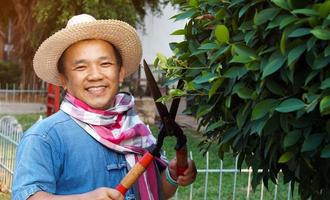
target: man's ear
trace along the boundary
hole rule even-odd
[[[119,81],[121,84],[124,80],[126,72],[126,69],[122,66],[120,68],[119,77]]]
[[[66,77],[62,74],[60,74],[59,79],[60,77],[60,81],[62,86],[65,91],[67,90],[67,82]]]

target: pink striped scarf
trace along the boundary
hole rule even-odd
[[[61,105],[61,110],[68,114],[90,135],[99,142],[108,148],[121,153],[125,153],[126,160],[131,168],[146,151],[145,149],[149,147],[156,142],[149,129],[140,119],[133,109],[134,105],[134,98],[132,95],[125,93],[120,93],[115,96],[115,106],[107,110],[95,110],[85,103],[71,95],[67,93]],[[157,182],[157,172],[153,163],[138,180],[138,186],[141,200],[159,200],[159,185]],[[162,165],[166,165],[165,158],[159,161]]]

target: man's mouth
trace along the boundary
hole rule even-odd
[[[100,95],[105,91],[106,87],[107,86],[90,86],[92,87],[88,87],[87,90],[88,92],[94,95]]]

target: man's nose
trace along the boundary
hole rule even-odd
[[[93,67],[92,65],[89,71],[88,78],[90,80],[98,80],[103,78],[103,74],[101,68],[95,65]]]

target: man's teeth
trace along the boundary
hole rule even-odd
[[[93,92],[97,92],[101,91],[106,87],[102,86],[99,86],[101,87],[92,87],[88,88],[88,91]]]

